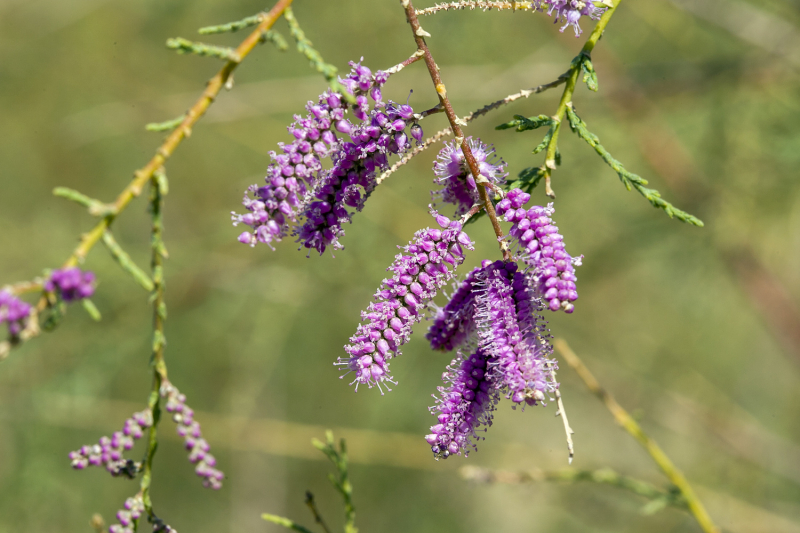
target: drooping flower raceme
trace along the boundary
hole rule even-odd
[[[428,228],[418,231],[411,242],[403,248],[404,254],[398,254],[393,263],[387,270],[393,273],[391,278],[385,279],[375,295],[375,299],[361,315],[365,323],[360,324],[345,349],[348,357],[340,357],[336,364],[344,366],[349,372],[355,372],[354,384],[371,386],[395,382],[389,375],[389,360],[400,353],[400,347],[408,341],[414,324],[420,320],[422,311],[426,305],[446,283],[453,279],[455,269],[463,260],[463,248],[471,250],[472,244],[459,222],[431,212],[442,229]]]
[[[581,16],[587,16],[594,20],[598,20],[607,9],[595,6],[592,0],[536,0],[535,4],[539,10],[546,11],[549,16],[555,15],[555,22],[563,21],[564,25],[559,29],[563,33],[567,27],[572,26],[577,37],[583,33],[579,23]]]
[[[546,398],[545,394],[553,391],[557,385],[548,380],[547,365],[552,362],[547,357],[552,353],[547,330],[539,313],[543,307],[537,293],[529,287],[532,275],[520,273],[516,263],[497,261],[485,267],[478,276],[480,287],[476,301],[476,320],[478,327],[479,345],[489,359],[489,371],[497,388],[501,390],[516,404],[534,405]]]
[[[350,108],[340,93],[330,90],[321,95],[316,103],[310,101],[306,106],[307,114],[304,118],[296,114],[295,121],[287,129],[294,139],[290,144],[279,143],[280,153],[270,152],[271,162],[263,186],[253,185],[246,191],[243,203],[248,212],[242,215],[232,213],[233,225],[241,223],[252,228],[240,234],[239,241],[253,246],[257,243],[265,243],[271,246],[272,241],[279,241],[289,233],[289,223],[296,221],[308,191],[316,182],[315,176],[323,172],[321,161],[340,150],[341,142],[337,134],[351,133],[353,126],[344,118]],[[360,121],[368,120],[371,98],[377,108],[383,106],[380,87],[388,80],[388,73],[378,71],[374,75],[370,69],[358,63],[350,62],[352,69],[348,76],[339,80],[355,98],[356,102],[352,107],[353,115]]]
[[[465,357],[460,351],[447,368],[442,377],[446,385],[438,387],[439,395],[435,404],[430,410],[437,418],[438,424],[431,427],[431,433],[425,437],[437,459],[455,454],[468,456],[470,446],[475,447],[471,439],[477,439],[477,431],[480,426],[490,426],[492,422],[492,413],[499,397],[494,381],[495,377],[490,370],[487,355],[479,349]]]
[[[165,380],[162,384],[159,391],[160,396],[166,400],[165,410],[172,414],[172,419],[177,425],[177,433],[184,438],[185,447],[189,454],[189,461],[195,465],[195,471],[197,475],[203,478],[203,486],[210,488],[217,489],[221,488],[224,474],[215,468],[216,460],[209,452],[210,447],[207,441],[203,439],[200,424],[193,418],[194,412],[189,406],[185,404],[186,398],[174,385]]]
[[[122,430],[113,433],[111,437],[104,436],[99,439],[98,444],[82,446],[79,450],[70,452],[69,456],[73,468],[79,470],[83,469],[89,466],[104,466],[108,472],[115,476],[123,475],[133,479],[139,470],[140,464],[124,457],[124,452],[132,449],[135,442],[143,436],[144,430],[152,426],[153,422],[152,412],[148,409],[135,413],[129,418],[125,422]]]
[[[70,302],[91,297],[95,289],[94,283],[95,279],[94,273],[90,271],[83,271],[77,267],[67,268],[54,270],[48,280],[44,285],[44,289],[49,292],[58,292],[61,298],[65,302]]]
[[[466,214],[473,205],[479,202],[479,193],[473,176],[459,144],[455,140],[445,144],[440,152],[434,165],[435,182],[441,185],[441,189],[432,192],[433,198],[440,198],[443,202],[456,205],[456,216]],[[504,182],[507,175],[505,171],[506,165],[502,159],[494,160],[494,148],[483,143],[478,139],[468,137],[466,140],[479,167],[480,175],[492,184],[500,185]]]
[[[566,252],[563,237],[558,231],[551,218],[554,211],[552,202],[546,207],[534,206],[527,210],[522,207],[530,199],[530,195],[518,189],[513,189],[496,206],[497,216],[504,216],[505,220],[514,223],[509,232],[510,239],[518,242],[522,261],[530,268],[534,276],[532,281],[547,303],[550,310],[555,311],[562,309],[568,314],[574,311],[574,302],[578,297],[574,267],[580,266],[583,256],[573,257]]]
[[[360,211],[363,207],[367,197],[375,187],[375,179],[378,173],[388,168],[388,156],[405,151],[410,145],[405,129],[408,121],[415,114],[409,105],[397,105],[390,101],[381,109],[374,109],[361,125],[353,126],[346,122],[346,129],[350,134],[352,142],[344,142],[333,156],[334,166],[329,170],[320,173],[302,213],[306,220],[303,226],[297,231],[298,239],[306,248],[316,249],[321,255],[329,245],[335,249],[342,249],[339,239],[344,233],[342,225],[351,220],[347,207]]]
[[[31,306],[27,303],[21,300],[8,291],[0,291],[0,324],[7,323],[8,331],[12,338],[18,337],[24,328],[31,313]]]

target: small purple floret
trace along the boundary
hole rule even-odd
[[[48,280],[44,285],[44,289],[49,292],[58,292],[64,302],[70,302],[91,297],[95,289],[95,276],[93,272],[89,271],[83,271],[77,267],[67,268],[54,270]]]
[[[435,198],[439,198],[444,202],[456,205],[456,215],[462,215],[468,212],[473,205],[479,201],[479,195],[475,180],[467,164],[460,146],[454,140],[444,146],[437,156],[437,160],[434,165],[435,181],[441,185],[441,189],[432,193]],[[504,183],[507,173],[505,172],[506,164],[501,160],[493,160],[494,148],[483,143],[478,139],[467,137],[467,141],[478,165],[481,176],[491,183],[497,185]]]
[[[69,456],[73,469],[81,470],[89,466],[104,466],[111,475],[116,477],[122,475],[133,478],[139,470],[140,463],[124,458],[124,452],[131,449],[136,441],[144,435],[144,430],[153,425],[153,418],[150,409],[135,413],[126,420],[121,431],[114,432],[111,437],[104,436],[100,438],[97,444],[82,446],[79,450],[70,452]]]
[[[29,304],[21,300],[8,291],[4,290],[0,292],[0,324],[7,323],[9,332],[12,338],[18,337],[27,324],[27,321],[31,313],[32,308]]]
[[[551,16],[555,13],[555,22],[562,20],[566,23],[559,29],[563,33],[567,27],[572,26],[577,37],[581,35],[582,31],[578,22],[583,15],[597,21],[607,8],[603,7],[596,7],[591,0],[536,0],[534,3],[538,10],[545,11]]]

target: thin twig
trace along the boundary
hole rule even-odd
[[[706,533],[720,533],[720,529],[716,526],[684,475],[674,464],[656,442],[646,434],[635,420],[628,412],[619,405],[611,394],[603,388],[580,359],[563,339],[556,339],[553,344],[556,349],[576,372],[591,392],[601,399],[621,427],[643,446],[669,480],[679,489],[697,522]]]
[[[462,0],[462,1],[443,3],[417,11],[417,15],[429,15],[444,11],[469,9],[470,10],[480,9],[486,11],[494,9],[499,10],[526,11],[536,9],[533,2],[522,2],[470,0]]]
[[[422,50],[418,50],[413,54],[406,60],[385,71],[390,74],[395,74],[399,72],[404,68],[422,59],[423,59],[424,53]]]
[[[688,511],[687,503],[675,487],[665,490],[642,480],[623,475],[609,468],[604,468],[596,470],[578,470],[570,468],[548,471],[537,469],[525,471],[511,471],[495,470],[473,466],[464,466],[458,471],[463,479],[489,484],[514,484],[552,482],[574,483],[579,482],[591,482],[619,487],[644,497],[653,502],[662,502]]]
[[[425,41],[424,36],[430,36],[421,27],[416,15],[415,10],[410,0],[400,0],[404,9],[413,34],[417,49],[422,51],[425,62],[441,104],[444,108],[456,139],[461,148],[468,166],[476,182],[480,198],[484,206],[498,240],[504,260],[509,260],[511,256],[507,243],[503,239],[503,232],[497,219],[493,204],[490,199],[485,186],[481,183],[479,167],[468,143],[464,137],[461,126],[467,123],[458,118],[447,96],[447,90],[440,75],[439,70]]]
[[[311,511],[315,519],[315,522],[321,526],[325,533],[331,533],[330,530],[317,509],[313,494],[309,491],[306,491],[306,495],[305,502]]]
[[[555,194],[551,187],[551,173],[556,167],[556,154],[558,146],[558,139],[562,122],[566,112],[567,106],[571,101],[579,75],[582,69],[582,61],[573,61],[566,81],[566,85],[558,106],[556,113],[553,117],[554,124],[551,128],[553,132],[548,142],[543,170],[545,179],[545,192],[550,198],[555,198]],[[601,37],[608,23],[622,0],[615,0],[611,6],[603,14],[584,45],[578,57],[590,57],[593,49]]]
[[[167,254],[163,242],[163,218],[162,214],[163,198],[167,191],[166,177],[160,168],[154,175],[151,181],[151,215],[152,219],[151,242],[151,266],[153,318],[153,330],[152,353],[150,364],[153,372],[153,382],[148,404],[153,417],[153,423],[149,429],[148,444],[143,466],[143,474],[140,487],[145,508],[150,518],[154,516],[149,492],[152,476],[152,465],[158,443],[157,430],[160,418],[160,387],[167,378],[167,368],[164,359],[164,347],[166,343],[164,331],[164,322],[166,318],[166,307],[164,295],[163,261]]]
[[[574,446],[572,436],[574,432],[570,426],[559,388],[556,388],[554,393],[556,397],[558,409],[555,416],[561,416],[565,432],[569,457],[567,462],[571,465],[574,457]],[[551,379],[554,384],[557,383],[555,370],[553,363],[548,363],[549,373]]]
[[[108,211],[98,223],[88,232],[81,236],[80,243],[61,267],[64,268],[73,267],[83,262],[88,253],[101,239],[114,220],[129,204],[132,200],[140,195],[145,185],[152,179],[155,172],[162,167],[185,138],[191,135],[192,128],[204,115],[241,62],[262,40],[262,33],[270,29],[293,0],[279,0],[264,17],[258,27],[245,38],[235,50],[238,61],[227,61],[214,77],[207,82],[206,87],[198,99],[187,112],[183,120],[157,149],[155,154],[145,166],[134,172],[134,178],[108,207]],[[24,293],[42,289],[42,282],[35,281],[30,283],[12,285],[13,294],[18,294],[17,287]],[[47,305],[47,299],[43,297],[38,301],[37,310],[42,311]],[[31,333],[31,337],[38,335],[37,330]]]
[[[484,106],[472,112],[464,117],[463,121],[467,123],[492,111],[519,99],[528,97],[531,95],[540,93],[563,84],[567,79],[569,73],[565,73],[552,82],[529,89],[522,90],[518,92]],[[416,156],[440,140],[444,137],[452,135],[452,131],[449,127],[441,130],[421,143],[380,175],[377,179],[377,184],[379,184]]]

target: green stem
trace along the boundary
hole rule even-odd
[[[151,274],[153,285],[152,297],[153,309],[153,324],[154,330],[150,365],[153,371],[153,384],[148,403],[153,416],[153,424],[150,428],[146,455],[144,461],[143,474],[141,482],[141,491],[144,504],[149,517],[154,516],[149,490],[151,485],[153,460],[158,446],[157,429],[160,418],[160,396],[159,392],[162,382],[167,379],[167,369],[164,360],[164,348],[165,344],[164,325],[166,317],[166,308],[164,297],[163,263],[166,253],[162,238],[163,232],[163,197],[167,189],[163,168],[156,171],[151,182],[151,215],[152,219],[151,242]]]
[[[551,173],[556,167],[556,154],[558,146],[558,139],[562,122],[566,112],[567,105],[572,99],[578,77],[581,71],[581,61],[574,61],[570,69],[565,88],[560,100],[556,113],[552,118],[554,122],[553,133],[547,146],[545,164],[543,168],[545,180],[545,193],[553,199],[555,195],[551,187]],[[590,56],[593,49],[599,40],[619,4],[623,0],[616,0],[613,5],[603,14],[581,50],[580,55]]]
[[[614,398],[610,393],[603,388],[580,359],[562,339],[557,339],[553,344],[556,349],[565,359],[569,366],[573,368],[591,392],[601,399],[621,427],[643,446],[672,484],[679,489],[691,513],[705,533],[720,533],[720,529],[716,526],[704,506],[683,474],[655,441],[645,433],[636,421]]]

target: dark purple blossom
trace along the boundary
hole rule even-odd
[[[394,382],[389,373],[389,360],[400,353],[400,347],[408,341],[414,324],[420,320],[423,309],[442,287],[453,278],[455,269],[463,260],[463,248],[472,250],[472,243],[460,224],[432,211],[434,217],[442,229],[427,228],[417,232],[411,242],[403,248],[405,254],[398,254],[393,263],[387,270],[392,272],[392,277],[384,280],[380,288],[375,295],[375,299],[361,315],[365,323],[360,324],[345,349],[348,357],[340,357],[336,364],[344,366],[348,371],[356,374],[353,383],[357,386],[365,384],[369,387]]]
[[[498,216],[504,216],[505,220],[514,223],[509,232],[510,239],[518,242],[522,261],[530,268],[533,275],[531,282],[547,302],[550,310],[555,311],[562,309],[568,314],[574,311],[574,302],[578,297],[576,286],[575,266],[580,266],[583,256],[573,257],[566,252],[563,240],[551,218],[554,211],[552,202],[546,207],[534,206],[527,210],[522,207],[530,199],[530,195],[517,188],[508,193],[506,198],[500,201],[496,207]]]
[[[296,115],[293,123],[287,128],[293,139],[290,144],[279,143],[280,152],[270,152],[272,162],[268,168],[264,186],[253,185],[246,191],[243,203],[248,212],[242,215],[232,212],[233,225],[241,223],[252,228],[240,234],[238,241],[252,246],[260,242],[271,246],[272,241],[279,241],[289,234],[289,222],[295,222],[304,205],[304,200],[309,188],[315,184],[317,175],[323,172],[321,161],[335,153],[342,147],[339,135],[351,133],[353,126],[344,118],[350,108],[357,119],[366,121],[370,109],[369,98],[375,107],[383,107],[380,88],[386,81],[389,75],[380,71],[374,74],[366,67],[358,63],[350,62],[352,69],[349,75],[340,81],[356,99],[354,106],[348,106],[342,95],[330,89],[322,94],[316,103],[309,101],[306,106],[307,116]]]
[[[375,187],[378,173],[388,168],[388,156],[406,151],[410,144],[404,131],[408,119],[413,116],[413,110],[407,105],[398,106],[390,101],[384,108],[373,110],[364,122],[357,126],[348,126],[352,142],[344,142],[333,157],[334,165],[330,170],[320,174],[304,210],[305,222],[297,231],[298,239],[306,248],[316,249],[321,255],[329,245],[334,249],[342,249],[339,239],[344,233],[343,224],[350,221],[349,207],[359,212],[363,207],[365,200]]]
[[[459,351],[457,357],[451,362],[443,376],[444,386],[438,387],[439,395],[436,399],[436,405],[429,409],[437,418],[438,424],[431,427],[431,433],[425,437],[436,458],[445,458],[454,454],[467,456],[470,447],[477,448],[471,439],[478,440],[477,431],[480,426],[490,426],[492,422],[492,413],[499,396],[486,354],[480,348],[467,358]]]
[[[474,315],[475,311],[475,286],[476,276],[486,265],[474,269],[466,275],[464,280],[458,283],[447,304],[442,308],[435,308],[435,313],[433,321],[425,338],[430,342],[432,349],[437,350],[450,351],[462,345],[474,331],[475,327]],[[491,264],[489,260],[483,263]]]
[[[441,185],[441,189],[432,193],[435,198],[440,198],[444,202],[456,205],[456,215],[462,215],[468,212],[473,205],[479,201],[479,195],[475,180],[466,161],[460,146],[456,141],[451,141],[444,146],[438,155],[434,167],[435,181]],[[477,162],[481,176],[493,185],[500,185],[504,182],[507,175],[505,171],[506,163],[502,160],[493,160],[494,148],[483,143],[478,139],[467,137],[467,142]]]
[[[115,476],[123,475],[133,478],[139,469],[139,464],[124,457],[124,452],[132,449],[136,440],[142,437],[145,429],[150,427],[153,423],[153,418],[150,409],[135,413],[129,418],[125,422],[122,430],[113,433],[111,437],[104,436],[99,439],[98,444],[82,446],[79,450],[70,452],[69,456],[73,468],[79,470],[83,469],[89,466],[104,466],[108,472]]]
[[[95,276],[93,272],[89,271],[83,271],[77,267],[67,268],[54,270],[48,280],[44,285],[44,289],[49,292],[58,292],[64,302],[70,302],[91,297],[95,289]]]
[[[25,327],[28,319],[31,313],[31,306],[27,303],[21,300],[8,291],[4,290],[0,292],[0,324],[7,323],[10,337],[17,337]]]
[[[563,21],[564,25],[559,29],[563,33],[567,27],[572,26],[577,37],[581,35],[582,31],[579,24],[580,18],[585,15],[594,20],[598,20],[602,14],[606,11],[605,7],[596,7],[591,0],[536,0],[537,8],[546,12],[551,16],[555,13],[555,22]]]
[[[184,438],[185,447],[189,454],[189,461],[195,465],[195,471],[197,475],[203,478],[203,486],[216,489],[221,488],[224,475],[221,471],[215,468],[216,460],[209,452],[210,447],[207,441],[203,439],[200,424],[193,417],[194,413],[192,409],[185,404],[186,398],[177,388],[168,381],[164,380],[160,388],[160,396],[166,400],[165,410],[172,414],[172,419],[177,425],[177,433]]]
[[[126,499],[123,509],[117,512],[116,517],[119,523],[111,525],[108,529],[109,533],[133,533],[136,529],[138,521],[145,513],[145,508],[141,492],[133,497]],[[171,527],[168,531],[176,532]]]
[[[516,404],[525,403],[531,406],[546,399],[545,393],[552,392],[557,385],[548,379],[547,365],[553,363],[547,358],[553,353],[549,341],[549,334],[539,313],[543,307],[540,297],[529,286],[531,274],[522,274],[515,263],[497,261],[482,270],[477,277],[478,290],[475,315],[478,328],[479,345],[488,358],[488,366],[496,387]]]

